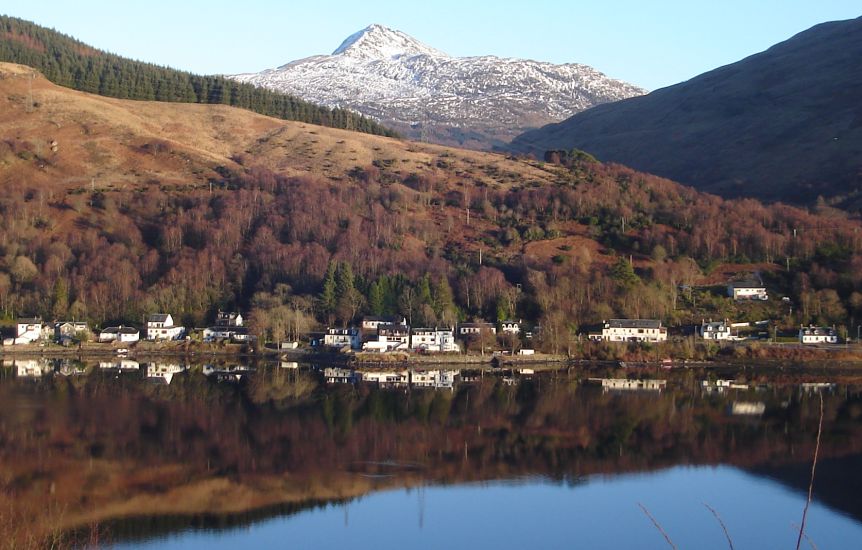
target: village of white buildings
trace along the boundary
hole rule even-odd
[[[382,353],[389,352],[405,352],[425,354],[464,352],[468,344],[479,342],[482,353],[497,350],[509,342],[510,353],[529,355],[534,354],[532,343],[534,336],[540,334],[541,326],[529,327],[519,320],[505,320],[495,323],[480,320],[461,323],[453,327],[411,327],[404,316],[365,316],[358,326],[340,327],[327,327],[324,332],[310,335],[309,342],[312,348],[331,351]],[[219,311],[212,326],[201,329],[189,329],[176,323],[171,313],[156,313],[149,315],[143,327],[121,325],[92,330],[87,323],[79,321],[56,321],[48,324],[38,317],[17,319],[14,335],[3,340],[3,347],[53,342],[63,345],[93,341],[105,344],[123,345],[135,343],[143,339],[153,342],[195,339],[205,342],[230,342],[244,344],[254,341],[240,313]],[[659,343],[668,341],[668,329],[657,319],[609,319],[596,330],[582,335],[591,341]],[[726,320],[704,320],[695,329],[696,336],[706,341],[729,342],[745,340],[751,323],[736,323]],[[837,344],[840,338],[834,327],[800,326],[797,337],[800,344]],[[759,283],[735,282],[728,285],[728,296],[736,301],[768,300],[767,288]]]

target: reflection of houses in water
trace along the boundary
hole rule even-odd
[[[421,387],[443,389],[453,389],[457,377],[460,371],[456,370],[436,370],[410,371],[410,384],[415,387]]]
[[[56,370],[58,374],[65,376],[75,376],[82,375],[86,374],[86,368],[79,363],[66,360],[62,360]]]
[[[814,382],[810,383],[801,383],[799,386],[800,392],[808,394],[826,392],[833,393],[837,387],[837,383],[825,382]]]
[[[365,372],[361,373],[362,382],[375,383],[381,388],[385,388],[406,387],[409,382],[409,371],[404,370],[400,371],[381,371]]]
[[[702,388],[706,393],[722,393],[730,389],[741,390],[747,390],[751,388],[748,384],[738,383],[734,380],[720,379],[714,380],[716,381],[704,380],[700,383]]]
[[[644,379],[640,380],[634,379],[625,379],[591,378],[587,380],[594,384],[601,385],[604,391],[661,391],[666,387],[667,381],[663,379]]]
[[[355,370],[336,367],[325,367],[323,373],[325,382],[329,384],[353,384],[359,381],[360,378]]]
[[[485,375],[481,369],[477,370],[471,370],[465,369],[460,371],[460,383],[475,383],[481,381]]]
[[[140,370],[140,364],[136,361],[124,358],[113,361],[103,361],[99,363],[99,368],[102,370],[114,370],[122,372],[130,372]]]
[[[4,361],[4,366],[14,366],[15,370],[16,376],[20,378],[39,378],[53,372],[53,369],[47,361],[35,359],[27,359],[23,360],[14,360],[10,362]]]
[[[279,364],[280,369],[281,368],[290,369],[298,369],[299,367],[299,363],[295,361],[285,361],[281,360]]]
[[[156,383],[170,384],[174,376],[186,370],[187,368],[178,364],[166,363],[150,363],[147,367],[146,376],[148,381]]]
[[[202,371],[204,375],[214,377],[217,381],[224,382],[239,382],[246,376],[256,372],[256,368],[245,365],[214,366],[209,364],[203,366]]]
[[[751,416],[760,416],[765,412],[766,406],[764,402],[752,402],[734,401],[730,407],[730,415]]]

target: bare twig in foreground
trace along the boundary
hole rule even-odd
[[[823,404],[823,394],[819,393],[820,401],[819,422],[813,461],[812,465],[807,498],[803,513],[796,546],[796,550],[800,549],[801,544],[804,533],[807,515],[812,498],[814,480],[821,438],[824,413]]]
[[[808,533],[804,533],[803,535],[806,541],[812,549],[813,550],[819,550],[818,546],[814,543],[814,541],[806,534]],[[798,529],[799,525],[794,522],[791,525],[793,529]]]
[[[727,528],[725,524],[720,516],[716,510],[707,503],[703,503],[706,508],[713,514],[723,530],[728,542],[730,550],[734,550],[734,546],[731,537]]]
[[[648,510],[642,503],[638,503],[638,505],[641,509],[647,516],[651,520],[654,525],[663,536],[669,545],[675,550],[677,550],[676,546],[665,531],[657,521]]]

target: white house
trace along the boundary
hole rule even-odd
[[[183,326],[175,326],[171,314],[164,314],[160,313],[150,315],[147,321],[147,340],[175,340],[181,337],[185,330]]]
[[[247,342],[249,338],[248,328],[240,326],[234,326],[221,325],[210,327],[203,329],[203,341],[210,342],[222,340],[231,340],[237,342]]]
[[[107,327],[99,333],[99,342],[113,342],[130,343],[139,341],[140,335],[139,330],[133,327],[123,326],[119,326],[117,327]]]
[[[228,312],[218,311],[216,319],[216,326],[225,327],[243,327],[244,320],[241,314],[237,312]]]
[[[42,339],[42,320],[38,317],[32,318],[19,318],[16,322],[16,335],[14,341],[15,344],[28,344],[36,341]]]
[[[390,316],[364,316],[361,323],[361,328],[363,332],[376,332],[381,325],[406,325],[407,321],[405,317],[401,316],[390,315]]]
[[[506,320],[501,322],[501,332],[504,334],[520,334],[521,330],[521,321]]]
[[[834,328],[809,326],[810,327],[801,327],[799,333],[799,343],[806,344],[827,343],[832,344],[838,343],[838,334]]]
[[[766,287],[763,284],[749,281],[738,281],[728,284],[728,296],[736,300],[768,300],[768,295]]]
[[[413,328],[411,332],[410,349],[414,351],[435,352],[457,352],[461,350],[455,341],[453,329],[441,328]]]
[[[661,321],[649,319],[613,319],[604,322],[600,338],[605,341],[618,342],[663,342],[667,340],[667,329],[661,326]]]
[[[481,334],[483,332],[489,332],[492,334],[496,334],[496,326],[491,323],[483,322],[474,322],[470,323],[461,323],[458,327],[458,332],[459,336],[464,337]]]
[[[723,321],[714,322],[710,320],[708,323],[704,321],[698,330],[698,334],[705,340],[729,340],[731,337],[731,326],[727,320]]]
[[[75,338],[80,336],[89,334],[89,327],[86,322],[78,321],[61,321],[54,324],[54,336],[55,340],[61,343],[71,342]]]
[[[328,347],[341,348],[348,347],[355,350],[361,348],[361,336],[358,328],[328,328],[323,341],[324,346]]]
[[[391,351],[405,351],[409,349],[410,329],[408,326],[401,324],[396,325],[392,324],[378,325],[376,340],[372,339],[366,342],[362,345],[362,349],[366,351],[384,352]]]

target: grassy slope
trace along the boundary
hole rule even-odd
[[[352,168],[391,161],[397,174],[429,174],[438,172],[437,159],[444,155],[449,173],[479,185],[511,185],[525,179],[547,184],[557,180],[556,172],[536,164],[512,160],[502,155],[455,149],[270,118],[240,109],[224,106],[118,100],[57,87],[38,75],[28,84],[32,69],[17,65],[0,63],[0,124],[4,129],[2,138],[32,143],[35,157],[27,161],[10,150],[0,150],[0,184],[16,181],[47,190],[49,194],[91,189],[102,190],[141,189],[153,186],[186,190],[192,187],[206,187],[210,179],[219,178],[219,167],[241,170],[235,159],[242,155],[253,156],[254,163],[285,175],[313,175],[334,181],[343,180]],[[482,229],[482,221],[474,219],[473,228],[463,228],[465,236]],[[36,109],[28,109],[28,93],[31,86]],[[76,212],[66,211],[58,215],[71,219],[77,217]],[[69,224],[58,224],[53,231],[69,231]],[[56,140],[57,152],[50,150]]]
[[[35,142],[51,165],[36,171],[33,165],[5,158],[4,178],[25,177],[39,183],[49,181],[69,188],[109,174],[112,181],[140,182],[145,171],[157,172],[165,182],[205,182],[212,174],[204,170],[221,165],[235,168],[234,155],[253,154],[256,162],[287,174],[313,174],[328,177],[343,177],[348,168],[371,164],[373,160],[398,158],[401,172],[428,171],[431,161],[443,151],[453,156],[453,170],[465,169],[478,162],[491,163],[501,171],[517,171],[520,176],[550,180],[552,175],[538,168],[509,160],[502,156],[452,149],[300,123],[280,120],[225,106],[118,100],[59,88],[37,75],[32,84],[33,99],[38,105],[37,113],[27,113],[28,76],[34,71],[19,65],[0,63],[0,81],[5,97],[0,98],[6,104],[0,114],[4,138],[26,139]],[[167,140],[178,155],[189,156],[181,163],[142,152],[140,147],[154,140]],[[49,145],[52,140],[58,141],[59,153],[51,155]]]

